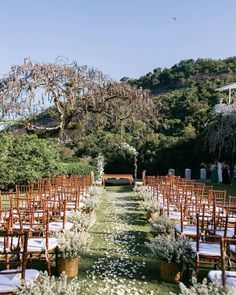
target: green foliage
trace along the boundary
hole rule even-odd
[[[12,186],[15,184],[27,183],[38,179],[47,177],[51,175],[56,175],[60,173],[61,169],[61,163],[59,154],[54,143],[50,140],[40,139],[35,135],[29,135],[15,136],[9,132],[0,132],[0,183],[4,187]]]
[[[191,59],[187,60],[183,60],[176,64],[170,68],[163,68],[165,69],[158,68],[154,69],[152,73],[151,72],[135,80],[128,80],[129,83],[143,87],[148,89],[155,90],[159,87],[158,91],[163,91],[167,89],[172,89],[184,87],[188,86],[192,83],[196,81],[203,81],[212,76],[220,75],[224,79],[226,78],[223,76],[229,76],[233,77],[236,70],[236,57],[232,57],[224,60],[200,59],[195,60]]]
[[[105,173],[134,173],[134,161],[133,156],[119,148],[120,144],[125,142],[136,149],[138,153],[137,159],[139,178],[143,169],[147,170],[147,174],[166,174],[169,168],[175,168],[178,174],[183,174],[185,168],[193,168],[192,177],[199,177],[199,170],[202,162],[208,163],[220,156],[214,152],[210,155],[208,147],[204,142],[204,134],[206,126],[215,119],[213,108],[220,98],[227,94],[215,92],[216,88],[235,81],[236,73],[236,56],[224,60],[196,59],[183,60],[170,68],[156,68],[151,72],[135,80],[125,77],[121,81],[122,85],[128,84],[150,90],[152,95],[152,108],[156,116],[150,114],[149,109],[143,108],[138,116],[134,111],[136,107],[125,100],[108,100],[109,109],[102,108],[92,112],[90,104],[86,109],[86,117],[76,116],[71,122],[68,116],[70,123],[65,131],[69,139],[66,146],[60,147],[60,155],[64,163],[61,171],[67,174],[87,174],[93,167],[78,161],[79,157],[90,156],[93,160],[101,153],[105,157]],[[56,118],[52,108],[38,117],[39,123],[45,123]],[[8,179],[11,184],[10,176],[15,175],[14,167],[3,166],[7,163],[0,158],[1,167],[5,170],[9,170]],[[229,159],[229,152],[224,149],[223,160]],[[40,136],[55,136],[55,134],[40,133]],[[2,180],[6,176],[0,171]],[[37,177],[28,171],[28,175]],[[3,155],[6,148],[1,151]]]
[[[64,174],[69,175],[86,175],[90,174],[90,172],[95,170],[95,167],[91,165],[87,162],[79,161],[81,162],[72,162],[62,163],[62,168],[61,172]]]
[[[147,170],[148,174],[154,174],[158,173],[165,174],[170,167],[176,168],[178,174],[183,174],[184,168],[190,168],[195,169],[194,176],[199,177],[199,169],[202,162],[208,162],[218,158],[217,154],[210,155],[207,147],[204,143],[204,134],[205,128],[214,118],[213,107],[219,101],[219,97],[226,95],[215,91],[218,87],[235,81],[236,71],[236,57],[232,57],[224,60],[199,59],[197,60],[184,60],[169,69],[163,69],[157,68],[153,72],[134,80],[129,79],[126,83],[150,89],[155,97],[155,103],[160,112],[153,127],[154,133],[145,140],[142,141],[143,145],[138,150],[142,158],[142,168]],[[225,159],[228,155],[223,155]]]

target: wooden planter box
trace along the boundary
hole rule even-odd
[[[161,274],[161,278],[166,281],[175,283],[179,283],[181,280],[183,271],[183,267],[182,264],[176,263],[170,263],[161,260],[160,268]]]
[[[68,278],[70,278],[78,275],[79,259],[80,258],[67,258],[57,257],[57,267],[58,275],[59,275],[63,272],[65,272]]]

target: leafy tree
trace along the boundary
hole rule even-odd
[[[30,182],[53,175],[58,175],[61,171],[62,167],[59,153],[56,148],[55,144],[51,140],[40,139],[35,135],[29,135],[15,136],[9,132],[1,132],[0,135],[1,158],[0,163],[0,183],[3,187],[12,186],[18,183],[26,183]]]
[[[60,138],[64,138],[64,130],[70,127],[71,122],[74,119],[83,123],[85,118],[90,117],[90,121],[94,121],[97,118],[91,115],[102,113],[107,119],[107,124],[111,124],[111,120],[117,124],[122,124],[122,122],[135,116],[146,117],[145,104],[150,112],[152,109],[152,102],[148,96],[148,91],[144,91],[125,83],[119,83],[110,79],[99,71],[85,66],[80,66],[75,62],[70,64],[61,62],[45,64],[46,63],[34,63],[30,60],[26,59],[23,65],[16,66],[12,66],[10,72],[0,80],[0,113],[2,120],[2,124],[6,124],[13,120],[20,119],[27,129],[34,130],[59,130]],[[42,111],[41,110],[50,104],[54,105],[55,116],[54,120],[48,124],[41,125],[34,121],[35,115]]]

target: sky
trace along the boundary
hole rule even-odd
[[[71,61],[75,60],[81,65],[86,64],[100,70],[114,79],[118,80],[123,77],[137,78],[149,72],[158,67],[170,67],[184,59],[211,58],[220,59],[236,55],[236,0],[6,0],[0,0],[0,75],[6,74],[10,69],[11,65],[23,63],[24,58],[28,57],[37,62],[54,62],[59,55]]]

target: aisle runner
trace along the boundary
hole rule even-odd
[[[139,246],[137,234],[142,234],[137,232],[134,234],[135,223],[134,216],[131,212],[136,209],[134,206],[134,201],[123,193],[109,193],[109,200],[110,206],[103,212],[106,217],[106,221],[98,225],[99,230],[102,230],[104,241],[96,248],[100,247],[104,249],[104,257],[98,258],[92,267],[92,270],[88,271],[88,275],[92,280],[92,284],[90,285],[91,295],[96,289],[96,294],[106,294],[123,295],[128,294],[137,295],[144,294],[151,295],[155,293],[152,291],[142,291],[142,285],[146,285],[144,273],[145,263],[137,249]]]

